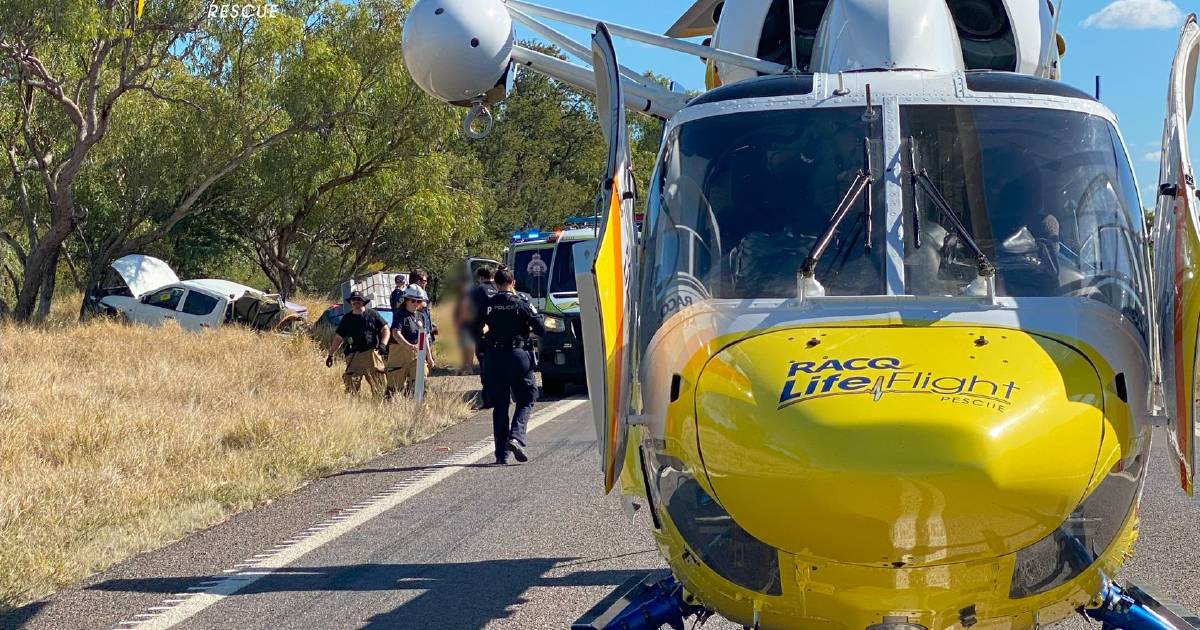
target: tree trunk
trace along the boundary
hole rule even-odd
[[[280,268],[279,281],[277,289],[280,295],[285,299],[289,299],[296,287],[294,277],[290,270]]]
[[[40,322],[45,320],[49,315],[53,300],[57,282],[57,270],[60,257],[60,253],[56,252],[52,259],[49,271],[44,276],[42,285],[39,292],[38,307],[36,313],[35,320]]]
[[[73,229],[72,220],[68,220],[52,226],[50,230],[34,245],[27,257],[22,283],[18,291],[16,303],[13,308],[13,318],[20,322],[28,322],[33,320],[36,312],[41,311],[38,298],[41,291],[47,284],[47,275],[52,275],[56,272],[58,258],[62,245]],[[45,299],[53,299],[51,294]],[[53,287],[52,280],[48,286]]]
[[[108,261],[101,262],[97,260],[89,261],[84,281],[83,295],[79,311],[79,318],[81,322],[86,321],[94,314],[88,310],[89,303],[93,292],[100,288],[99,285],[107,271],[108,267]]]

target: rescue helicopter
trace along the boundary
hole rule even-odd
[[[906,630],[1037,628],[1081,612],[1113,629],[1197,628],[1199,618],[1116,576],[1132,552],[1153,427],[1163,425],[1184,492],[1194,491],[1200,205],[1187,139],[1200,51],[1200,26],[1188,17],[1170,75],[1157,200],[1142,200],[1114,114],[1093,95],[1060,81],[1062,1],[1015,0],[699,0],[663,36],[520,0],[418,0],[404,26],[405,56],[415,82],[435,98],[470,108],[464,131],[484,137],[518,67],[592,91],[609,148],[598,201],[599,237],[575,250],[588,378],[605,487],[643,502],[670,575],[620,590],[576,623],[583,628],[656,628],[719,615],[747,627]],[[613,37],[695,55],[707,63],[706,92],[688,97],[618,63]],[[667,122],[648,191],[635,190],[626,126],[627,110]],[[576,62],[546,55],[515,42],[514,23],[557,45]],[[574,40],[552,24],[594,30],[590,46]],[[639,195],[645,200],[643,225],[634,227]],[[1142,203],[1157,208],[1148,229]]]

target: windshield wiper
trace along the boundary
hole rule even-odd
[[[912,162],[911,178],[914,188],[913,220],[914,232],[914,247],[921,248],[920,229],[920,213],[915,194],[918,188],[928,196],[956,234],[972,253],[976,260],[978,276],[988,281],[996,276],[996,268],[980,247],[928,174],[927,169],[917,167],[915,141],[910,137],[910,155]]]
[[[824,289],[814,278],[817,265],[843,221],[849,215],[851,208],[866,191],[864,212],[865,224],[865,247],[868,251],[872,249],[873,216],[873,200],[868,191],[874,180],[871,165],[870,138],[863,138],[863,167],[858,170],[849,188],[830,219],[826,228],[800,267],[801,295],[824,295]]]

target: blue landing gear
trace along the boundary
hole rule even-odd
[[[701,606],[684,601],[682,586],[668,573],[662,571],[632,577],[595,606],[572,625],[572,630],[656,630],[665,624],[676,630],[684,630],[684,619],[694,615],[702,622],[710,616],[711,612]]]
[[[1104,603],[1097,609],[1084,609],[1086,616],[1102,623],[1104,630],[1200,630],[1200,618],[1179,606],[1161,598],[1144,588],[1129,582],[1123,587],[1111,582],[1103,594]]]

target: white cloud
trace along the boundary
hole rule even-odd
[[[1082,22],[1085,28],[1118,29],[1159,29],[1176,28],[1182,26],[1184,19],[1183,11],[1171,0],[1115,0],[1096,13],[1089,16]]]
[[[1156,163],[1160,162],[1161,155],[1161,151],[1153,151],[1145,154],[1143,158],[1145,162],[1151,162]]]

